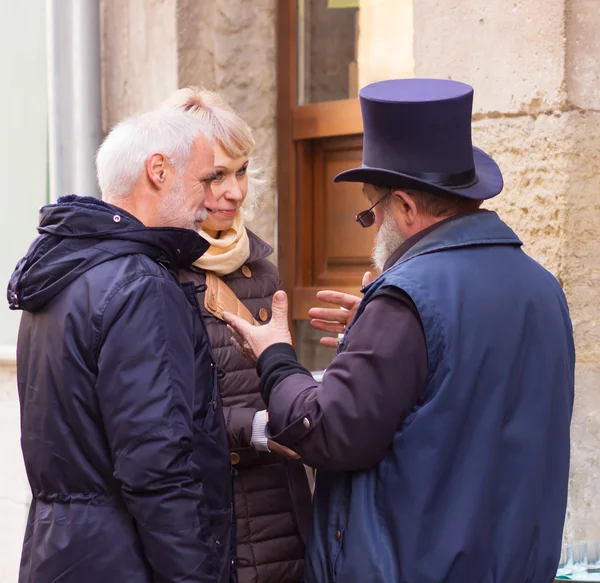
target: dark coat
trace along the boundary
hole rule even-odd
[[[288,461],[273,453],[256,451],[251,445],[252,421],[255,413],[266,408],[260,396],[257,373],[253,364],[239,354],[231,344],[231,336],[225,324],[205,310],[203,287],[205,276],[201,270],[195,269],[181,273],[181,281],[193,281],[199,291],[198,300],[201,306],[216,361],[221,372],[220,387],[234,467],[234,480],[237,526],[238,576],[241,583],[300,583],[303,579],[303,561],[311,500],[307,478],[302,462]],[[270,320],[272,297],[280,286],[277,268],[266,258],[273,250],[250,231],[250,256],[245,265],[222,279],[246,306],[258,322],[265,323]]]
[[[261,383],[275,385],[269,397],[270,427],[279,442],[297,449],[307,463],[332,461],[329,468],[317,471],[313,525],[306,562],[307,583],[492,583],[552,582],[560,556],[569,475],[570,423],[573,405],[575,355],[572,328],[566,298],[557,280],[523,252],[519,238],[494,212],[479,211],[447,221],[415,243],[399,260],[368,287],[353,323],[347,329],[338,355],[318,387],[310,376],[281,359],[287,377],[269,362],[281,348],[294,355],[289,345],[274,345],[260,356]],[[390,286],[409,297],[416,307],[423,329],[428,355],[427,374],[415,406],[387,440],[387,448],[373,448],[373,458],[362,455],[357,463],[343,469],[334,460],[345,457],[346,436],[361,432],[365,418],[377,416],[379,383],[370,370],[369,356],[360,353],[350,376],[335,364],[353,358],[353,344],[381,291]],[[390,333],[387,339],[389,360],[410,347]],[[404,391],[406,376],[402,368],[394,372],[395,391]],[[368,406],[355,395],[374,395]],[[268,379],[279,374],[279,383]]]
[[[149,583],[202,582],[226,583],[231,580],[232,502],[229,455],[215,368],[192,286],[183,290],[171,271],[198,258],[208,247],[195,232],[179,229],[150,229],[122,210],[90,198],[68,197],[41,210],[40,235],[18,265],[10,281],[8,295],[11,308],[24,310],[18,340],[18,383],[21,406],[22,448],[33,499],[25,534],[19,583]]]

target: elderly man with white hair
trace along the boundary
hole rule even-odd
[[[200,121],[183,112],[165,110],[131,118],[114,127],[97,154],[97,169],[103,200],[69,195],[41,210],[39,236],[16,268],[8,288],[9,307],[23,311],[18,343],[18,379],[22,426],[22,449],[33,497],[24,542],[19,582],[43,583],[123,583],[226,582],[235,580],[231,551],[233,543],[229,450],[217,384],[217,374],[193,288],[179,285],[176,271],[198,259],[209,246],[196,232],[211,203],[214,157],[209,133]]]

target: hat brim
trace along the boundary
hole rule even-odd
[[[359,182],[381,186],[387,186],[397,188],[408,188],[424,190],[436,194],[451,194],[475,200],[485,200],[499,195],[503,188],[503,179],[501,171],[493,158],[480,149],[473,146],[474,163],[477,179],[475,183],[466,188],[454,187],[446,187],[423,180],[410,175],[379,168],[362,165],[358,168],[347,170],[335,176],[334,182]]]

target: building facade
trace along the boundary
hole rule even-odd
[[[356,89],[369,82],[391,77],[430,76],[466,81],[475,87],[474,143],[496,158],[505,175],[505,192],[490,204],[521,236],[527,252],[552,271],[565,288],[575,328],[577,353],[576,402],[572,430],[572,468],[565,539],[576,540],[600,539],[600,457],[597,452],[600,439],[600,224],[600,35],[600,4],[598,0],[360,0],[265,0],[153,0],[101,1],[103,132],[126,115],[155,107],[179,86],[198,85],[221,92],[254,129],[258,153],[271,186],[251,227],[275,248],[285,286],[292,296],[296,339],[306,364],[318,369],[332,356],[319,351],[317,337],[308,330],[305,307],[318,287],[334,285],[357,290],[363,268],[367,266],[372,234],[354,232],[352,214],[365,203],[351,186],[330,185],[331,174],[360,160],[361,130]],[[29,494],[21,463],[14,360],[15,316],[1,316],[0,413],[0,583],[15,581]],[[13,184],[20,206],[3,192],[0,210],[19,226],[5,225],[1,266],[4,279],[34,233],[35,209],[46,200],[41,162],[37,179]],[[13,44],[32,22],[31,7],[15,15],[23,28],[14,27]],[[43,73],[43,47],[38,47],[30,63]],[[5,107],[25,107],[26,102],[5,103]],[[43,134],[36,141],[43,159]],[[25,96],[37,88],[31,78]],[[43,15],[34,24],[43,31]],[[17,156],[28,156],[25,143]]]

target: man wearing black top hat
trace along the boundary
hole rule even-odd
[[[364,130],[363,165],[336,176],[336,181],[361,182],[370,207],[356,218],[363,226],[378,225],[374,259],[383,272],[375,281],[364,280],[363,299],[324,291],[320,297],[347,309],[312,309],[315,328],[345,332],[336,357],[319,384],[297,362],[287,326],[287,299],[281,291],[274,299],[272,323],[257,329],[230,315],[235,345],[257,361],[264,401],[268,404],[270,438],[300,454],[305,463],[317,468],[313,529],[306,562],[306,581],[313,583],[493,583],[552,582],[557,569],[566,507],[575,358],[572,329],[566,299],[556,279],[523,252],[519,238],[494,212],[479,209],[482,201],[498,195],[504,186],[500,170],[492,158],[471,144],[472,87],[449,80],[411,79],[375,83],[360,90]]]

